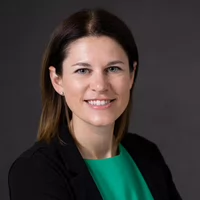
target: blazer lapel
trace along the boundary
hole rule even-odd
[[[65,144],[59,146],[61,149],[63,159],[65,163],[66,170],[69,172],[70,176],[69,178],[75,199],[80,200],[102,200],[102,197],[83,159],[78,149],[75,144],[74,140],[69,132],[68,127],[65,123],[61,128],[59,136],[61,140]],[[124,138],[121,143],[126,149],[132,157],[134,161],[138,167],[146,182],[155,200],[169,200],[167,196],[167,189],[165,184],[163,175],[162,170],[151,158],[147,156],[147,151],[144,144],[140,144],[140,140],[138,140],[138,136],[131,134],[127,134]]]
[[[72,188],[75,198],[75,199],[80,200],[102,200],[101,194],[100,193],[82,157],[78,149],[75,144],[74,140],[69,132],[67,125],[63,125],[60,131],[59,137],[64,143],[63,145],[59,145],[63,154],[63,159],[65,163],[67,171],[68,171],[70,175],[69,180],[70,178],[70,184]]]
[[[150,149],[145,150],[145,144],[141,144],[139,140],[138,141],[138,136],[135,135],[135,139],[133,135],[135,134],[127,134],[122,141],[122,145],[124,146],[131,156],[138,167],[151,192],[153,197],[154,197],[154,200],[169,200],[168,197],[166,186],[164,180],[163,174],[161,170],[161,169],[152,158],[147,156],[151,154],[148,152],[146,152]]]

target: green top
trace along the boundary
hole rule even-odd
[[[114,157],[110,158],[95,160],[85,159],[85,162],[104,200],[153,200],[151,193],[143,177],[131,156],[129,154],[124,147],[120,143],[119,148],[120,154]]]

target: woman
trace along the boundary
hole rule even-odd
[[[61,23],[54,32],[46,50],[43,61],[41,77],[43,108],[39,128],[38,141],[27,151],[22,154],[13,164],[9,173],[10,200],[96,200],[100,199],[119,200],[181,200],[173,182],[171,174],[155,144],[135,134],[127,133],[133,86],[135,82],[138,68],[138,51],[133,36],[127,26],[118,18],[112,14],[102,9],[94,9],[90,10],[82,10],[72,15]]]

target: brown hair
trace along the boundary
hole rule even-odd
[[[128,56],[130,72],[134,72],[136,78],[138,67],[133,70],[133,63],[138,61],[138,51],[132,33],[125,23],[116,16],[105,10],[101,9],[84,9],[73,14],[62,22],[55,30],[53,33],[45,52],[42,65],[41,78],[42,106],[42,111],[38,133],[38,140],[44,140],[48,142],[53,138],[58,135],[59,129],[64,120],[66,119],[69,127],[72,114],[66,103],[64,98],[55,91],[51,83],[49,72],[49,67],[54,65],[57,75],[62,76],[62,63],[67,56],[69,44],[82,37],[91,36],[106,36],[110,37],[120,44]],[[130,99],[127,107],[120,117],[116,120],[115,125],[114,132],[117,142],[119,143],[126,132],[128,131],[129,117],[131,109],[132,95],[133,86],[130,91]]]

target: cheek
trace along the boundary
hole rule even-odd
[[[65,97],[67,102],[70,101],[76,101],[81,99],[81,96],[83,99],[84,92],[84,88],[85,88],[83,83],[79,81],[77,81],[74,79],[67,78],[69,79],[65,80],[63,85],[64,89]]]
[[[125,108],[128,104],[130,97],[130,83],[127,79],[122,81],[121,81],[119,85],[118,83],[118,89],[117,94],[118,92],[119,103],[118,101],[119,105],[121,105],[123,108],[125,105]]]
[[[63,83],[64,91],[65,89],[66,94],[69,93],[73,93],[77,91],[78,90],[80,90],[81,86],[81,84],[77,81],[71,78],[66,78]]]
[[[119,94],[128,95],[130,92],[130,86],[131,82],[128,78],[124,78],[119,81],[115,83],[117,84],[114,84],[118,87],[116,87],[118,90]]]

